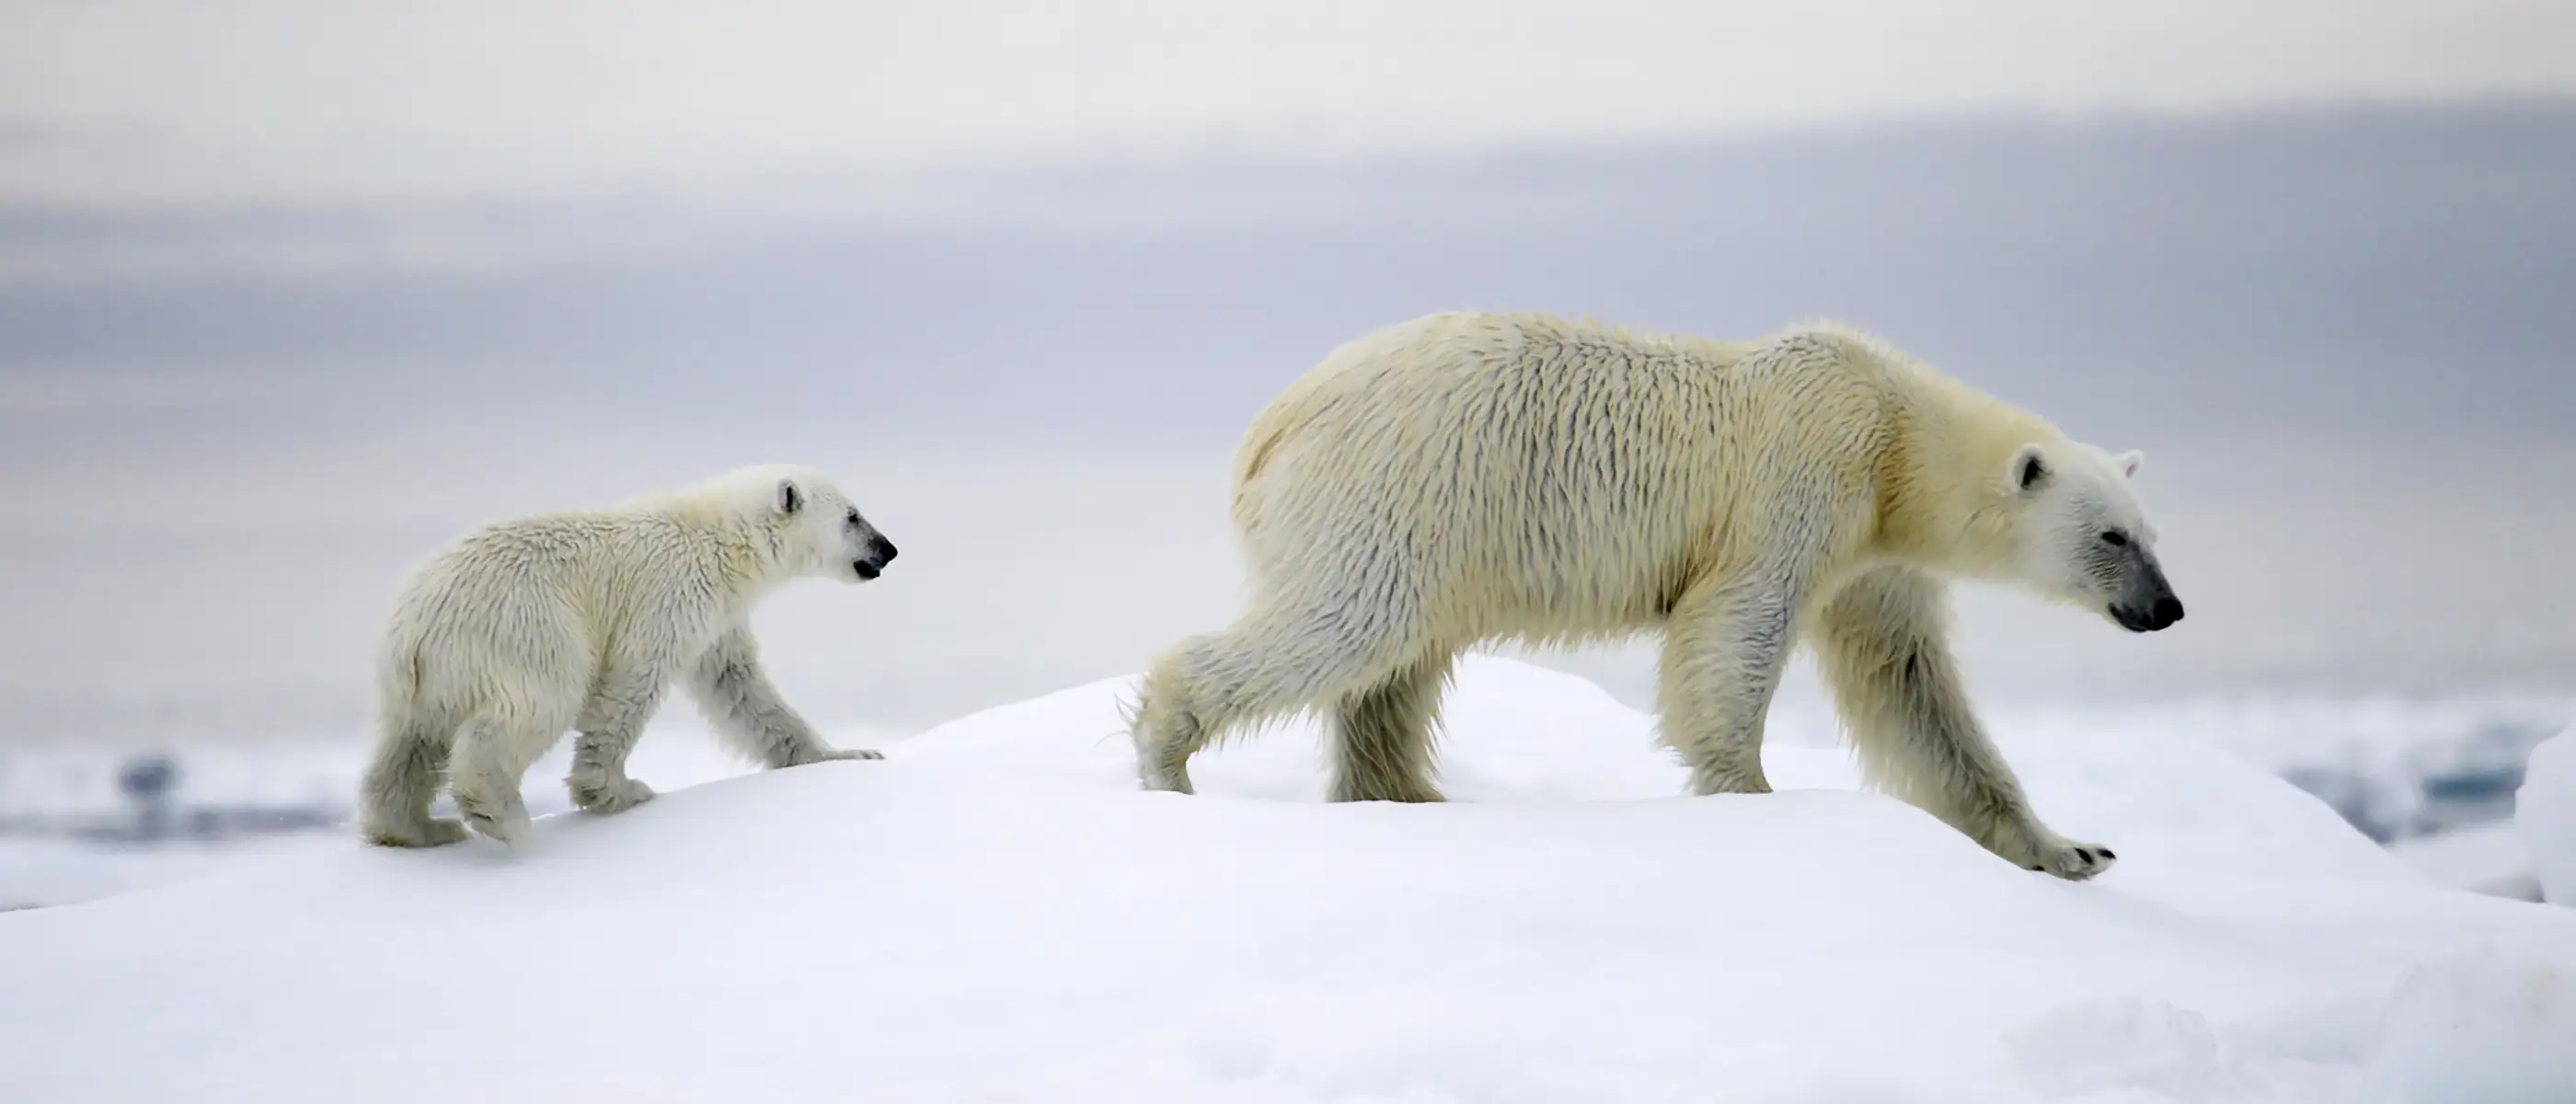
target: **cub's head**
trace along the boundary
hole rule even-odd
[[[2060,438],[2023,444],[2012,453],[1996,492],[2009,504],[2000,512],[2013,516],[2008,547],[2011,577],[2051,599],[2091,609],[2131,632],[2163,630],[2184,618],[2183,605],[2169,584],[2154,550],[2156,534],[2128,487],[2144,458],[2136,450],[2114,456],[2090,446]]]
[[[769,481],[767,508],[787,539],[781,543],[792,571],[855,583],[876,579],[896,555],[896,546],[884,537],[831,481],[807,470],[787,470],[774,473]]]
[[[877,578],[896,555],[896,548],[860,512],[830,479],[810,468],[790,465],[762,465],[734,469],[680,492],[668,501],[679,510],[713,512],[728,526],[747,525],[762,536],[761,543],[773,559],[766,568],[773,577],[818,576],[856,583]]]

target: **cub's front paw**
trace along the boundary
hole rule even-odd
[[[570,783],[571,796],[576,806],[592,814],[607,815],[618,813],[652,800],[657,794],[647,785],[629,777],[607,780],[576,779]]]
[[[2070,881],[2086,881],[2108,870],[2116,862],[2116,855],[2110,848],[2097,843],[2074,841],[2050,834],[2041,837],[2025,856],[2016,857],[2016,861],[2028,869],[2039,871]]]

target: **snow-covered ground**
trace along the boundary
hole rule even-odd
[[[88,903],[0,914],[0,1060],[14,1100],[1261,1101],[2450,1101],[2576,1098],[2576,912],[2431,886],[2308,794],[2187,737],[2003,738],[2045,813],[2062,831],[2115,845],[2121,865],[2081,886],[2012,868],[1911,807],[1857,791],[1842,752],[1781,742],[1767,753],[1777,795],[1690,800],[1641,716],[1580,679],[1488,657],[1464,665],[1444,746],[1445,806],[1323,805],[1315,730],[1302,724],[1211,753],[1196,797],[1137,792],[1114,710],[1122,679],[974,715],[889,746],[889,759],[750,775],[673,746],[639,769],[665,796],[618,819],[553,815],[518,854],[481,842],[422,854],[367,850],[346,839]]]
[[[2525,782],[2519,791],[2514,834],[2526,857],[2536,883],[2547,900],[2576,906],[2576,726],[2545,742],[2531,753]]]
[[[2528,846],[2512,821],[2507,820],[2402,840],[2390,845],[2391,852],[2426,879],[2440,885],[2529,901],[2543,900]]]

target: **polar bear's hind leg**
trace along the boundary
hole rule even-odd
[[[1382,683],[1343,696],[1333,709],[1331,726],[1337,772],[1331,793],[1334,801],[1438,802],[1444,798],[1434,783],[1434,728],[1443,689],[1452,669],[1452,656],[1443,655],[1402,668]]]
[[[1233,730],[1329,702],[1367,706],[1370,688],[1385,686],[1405,666],[1412,643],[1405,619],[1388,616],[1351,618],[1340,605],[1327,605],[1321,612],[1286,615],[1255,613],[1223,631],[1191,637],[1157,657],[1146,673],[1128,716],[1142,784],[1147,789],[1194,793],[1187,771],[1188,760],[1203,747]],[[1391,749],[1402,741],[1392,720],[1408,712],[1412,694],[1385,699],[1359,712],[1362,737]],[[1413,800],[1430,800],[1427,776],[1403,787]],[[1394,786],[1397,777],[1370,777]]]

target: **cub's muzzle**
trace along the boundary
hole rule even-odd
[[[853,572],[864,580],[872,580],[880,576],[886,567],[897,554],[897,547],[881,535],[870,537],[867,556],[853,561]]]

